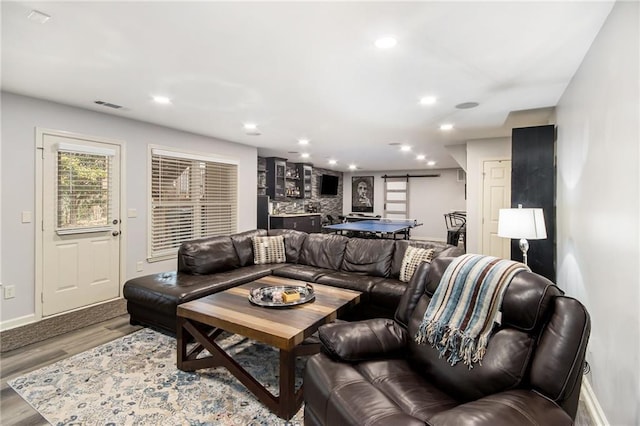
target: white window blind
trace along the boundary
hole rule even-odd
[[[149,251],[149,260],[158,260],[174,256],[183,241],[204,237],[226,235],[236,232],[237,228],[237,165],[213,159],[154,149],[151,156],[152,163],[151,172],[151,225]]]
[[[112,190],[112,156],[107,153],[76,152],[60,147],[57,153],[56,172],[56,217],[56,233],[65,234],[80,232],[107,231],[111,229],[110,223],[112,203],[111,198]]]

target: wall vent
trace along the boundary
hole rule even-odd
[[[115,109],[117,109],[124,108],[120,105],[98,100],[93,102],[99,105]]]
[[[466,172],[462,169],[458,169],[457,172],[457,181],[460,182],[466,182]]]

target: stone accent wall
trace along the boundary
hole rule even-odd
[[[312,194],[312,202],[318,202],[320,206],[319,211],[322,215],[322,219],[325,220],[328,213],[333,217],[335,221],[338,221],[338,216],[343,215],[343,190],[344,184],[343,173],[332,170],[313,167],[312,183],[313,187]],[[324,174],[339,176],[338,195],[334,196],[320,195],[320,178]]]

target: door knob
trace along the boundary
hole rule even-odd
[[[115,236],[116,236],[120,235],[120,231],[112,231],[112,235]]]

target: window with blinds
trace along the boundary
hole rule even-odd
[[[111,211],[112,154],[87,151],[84,146],[78,148],[62,146],[58,148],[56,166],[56,201],[57,205],[56,214],[56,233],[61,234],[109,230]]]
[[[229,235],[237,231],[237,164],[189,154],[153,149],[151,157],[151,198],[149,260],[160,260],[174,256],[183,241],[210,236]]]

